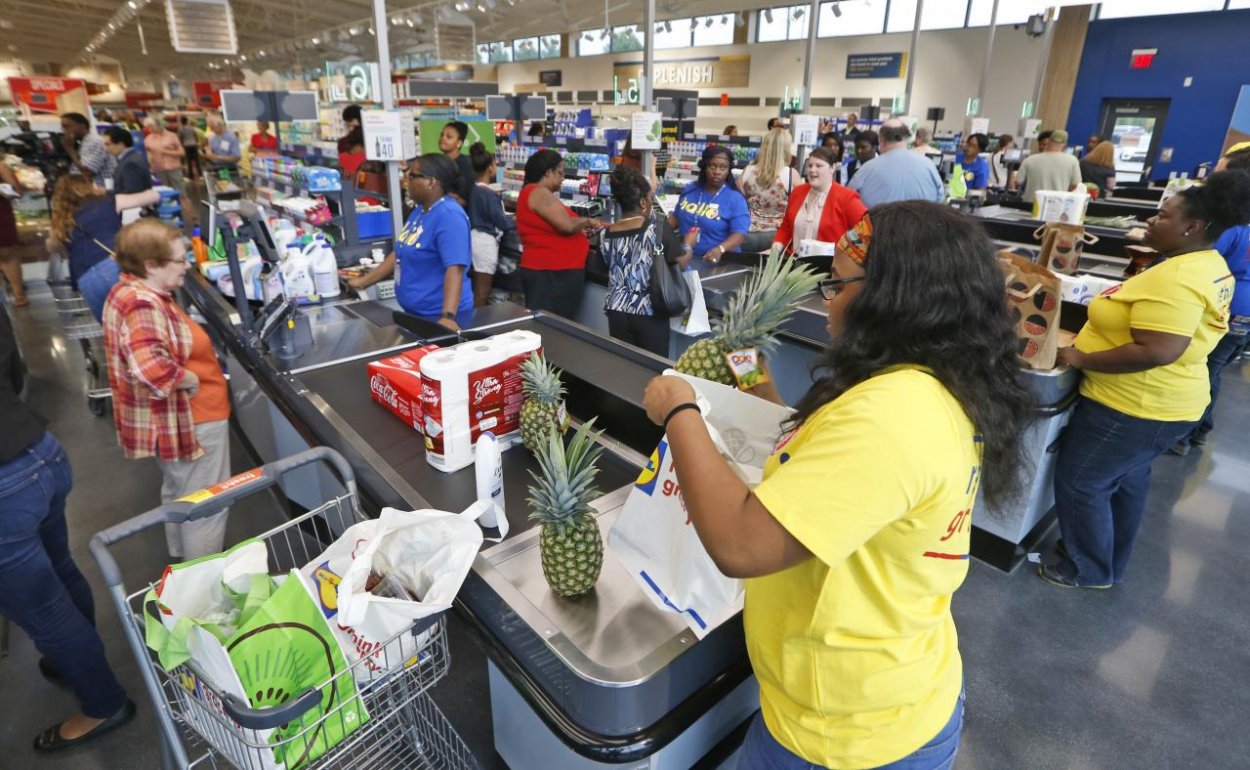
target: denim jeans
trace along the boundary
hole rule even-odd
[[[739,752],[735,770],[818,770],[820,766],[809,762],[788,750],[773,737],[768,729],[761,712],[757,712]],[[962,731],[966,694],[961,692],[951,716],[946,725],[934,738],[911,754],[876,770],[949,770],[953,767]]]
[[[1240,355],[1250,341],[1250,335],[1240,335],[1226,334],[1208,356],[1208,364],[1211,400],[1199,423],[1191,435],[1206,435],[1214,429],[1213,412],[1220,390],[1222,370]]]
[[[1083,586],[1106,586],[1122,581],[1144,513],[1153,460],[1190,432],[1197,422],[1147,420],[1131,416],[1082,396],[1061,438],[1056,462],[1054,487],[1056,511],[1068,558],[1060,569]]]
[[[118,283],[120,275],[120,269],[118,264],[114,259],[106,257],[86,271],[77,281],[78,289],[96,320],[102,321],[103,309],[107,298],[113,286]]]
[[[0,466],[0,613],[21,627],[76,695],[86,717],[105,718],[117,713],[126,703],[126,694],[109,665],[103,643],[95,627],[93,601],[89,585],[70,555],[65,514],[66,499],[72,486],[72,473],[66,453],[50,432],[15,458]]]

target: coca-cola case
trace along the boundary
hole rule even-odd
[[[533,332],[516,330],[480,341],[468,342],[438,351],[422,360],[422,408],[427,460],[435,467],[448,473],[467,466],[474,461],[474,443],[483,431],[493,432],[503,448],[519,441],[519,413],[525,397],[522,388],[521,363],[541,347],[541,337]]]
[[[428,354],[439,349],[435,344],[404,351],[400,354],[368,363],[367,368],[372,398],[401,419],[404,423],[423,433],[423,411],[421,399],[422,381],[420,362]]]

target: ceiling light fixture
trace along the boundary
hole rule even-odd
[[[764,10],[764,16],[767,23],[772,24],[773,22],[773,17],[772,10],[773,9],[769,8]]]
[[[698,18],[696,17],[691,19],[691,29],[692,31],[698,28]]]
[[[835,18],[839,18],[842,16],[842,12],[840,8],[840,2],[837,0],[835,0],[832,5],[832,12]]]
[[[664,23],[665,31],[669,33],[673,32],[672,31],[672,25],[671,21],[665,21]]]
[[[705,27],[709,28],[713,25],[714,21],[713,17],[709,16],[705,18]]]
[[[793,18],[794,20],[798,20],[802,18],[805,12],[804,8],[800,6],[794,9]]]

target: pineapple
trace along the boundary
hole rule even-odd
[[[563,435],[569,425],[562,398],[565,392],[560,377],[560,371],[548,363],[541,352],[536,351],[521,364],[522,388],[526,398],[522,406],[519,418],[522,441],[525,447],[536,455],[545,444],[549,433],[554,426]]]
[[[788,257],[774,255],[766,258],[762,267],[743,284],[728,301],[723,317],[714,322],[714,336],[694,342],[676,362],[675,369],[681,373],[733,386],[738,385],[726,357],[730,352],[747,348],[756,348],[762,356],[777,343],[771,332],[794,312],[794,302],[816,288],[819,277],[806,266]],[[743,381],[742,387],[750,387],[754,382]]]
[[[564,597],[578,597],[591,590],[599,577],[603,561],[603,544],[597,521],[589,504],[590,499],[599,492],[593,483],[598,473],[596,462],[602,450],[595,443],[600,433],[591,433],[594,419],[578,428],[566,448],[562,435],[552,426],[537,453],[540,472],[530,472],[537,485],[529,487],[530,519],[540,524],[540,555],[544,576],[555,594]]]

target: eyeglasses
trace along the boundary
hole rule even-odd
[[[838,278],[824,279],[819,282],[818,288],[822,296],[825,300],[832,300],[844,289],[847,284],[864,280],[865,276],[851,276]]]
[[[430,179],[434,177],[419,173],[412,173],[410,172],[406,174],[408,179]]]

